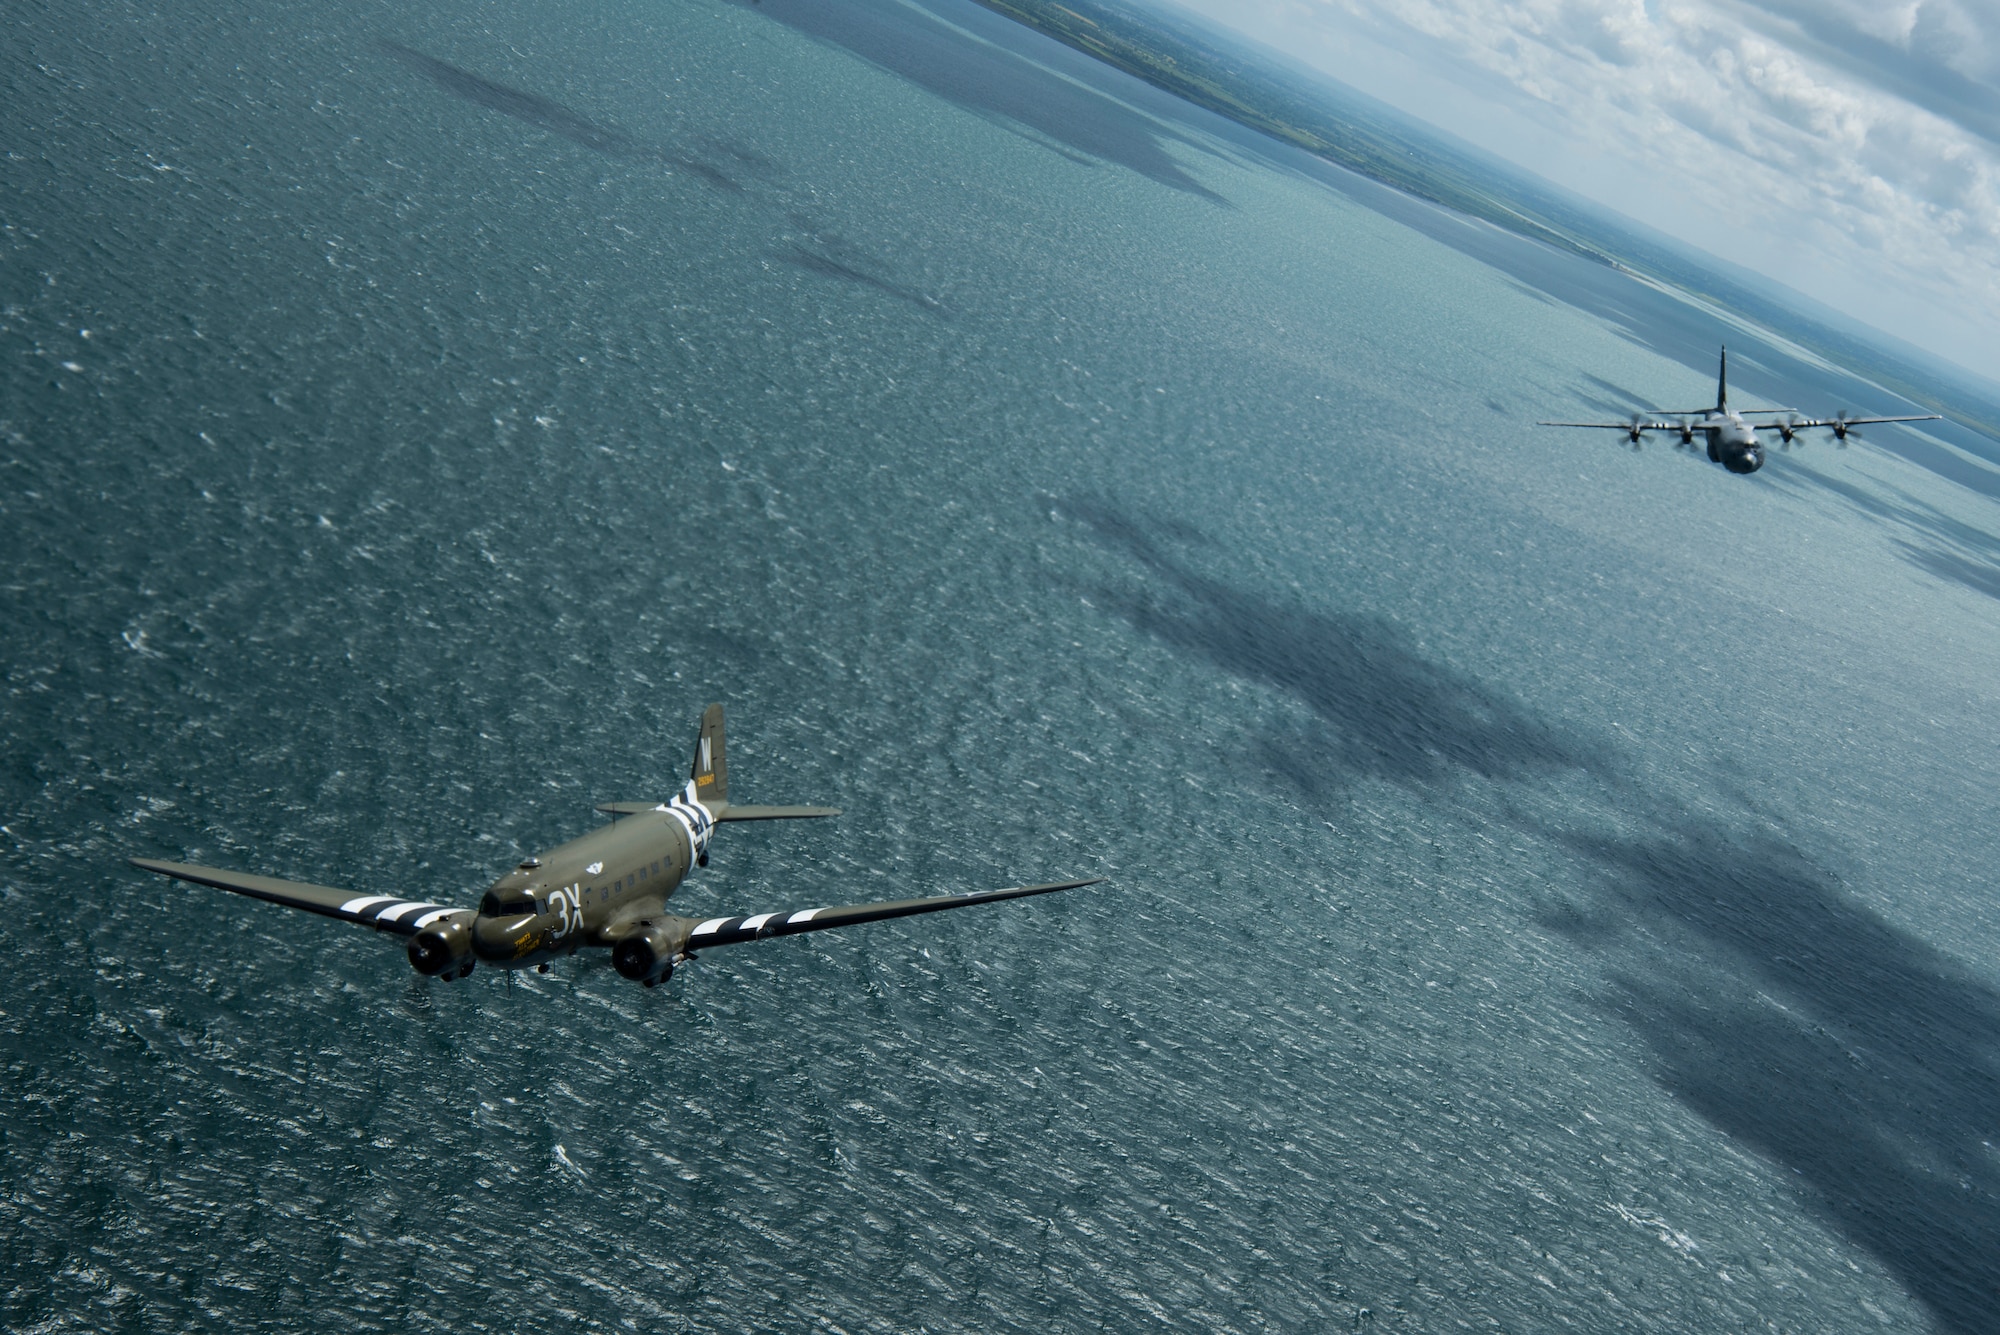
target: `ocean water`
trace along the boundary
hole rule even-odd
[[[1537,417],[1705,402],[1726,339],[1739,398],[1826,410],[1895,404],[1769,332],[1287,155],[955,0],[187,7],[24,2],[0,57],[0,609],[6,621],[0,996],[0,1323],[15,1331],[2000,1330],[2000,917],[1994,906],[2000,519],[1991,443],[1952,427],[1780,454],[1755,478],[1532,425]],[[543,976],[425,984],[390,939],[127,870],[126,855],[166,856],[465,904],[515,858],[589,828],[592,802],[666,792],[709,699],[730,707],[733,780],[745,800],[841,804],[838,822],[725,832],[681,911],[755,911],[1102,874],[1105,886],[1003,907],[712,952],[651,993],[582,956]]]

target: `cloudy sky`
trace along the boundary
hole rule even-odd
[[[1177,0],[1180,5],[1265,43],[1547,178],[1992,378],[2000,380],[2000,0]]]

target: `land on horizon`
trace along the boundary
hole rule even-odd
[[[1811,310],[1813,299],[1760,276],[1731,277],[1732,264],[1661,236],[1645,236],[1638,225],[1586,201],[1322,74],[1291,66],[1281,56],[1195,19],[1105,0],[975,0],[980,4],[1198,107],[1393,189],[1575,255],[1634,273],[1740,315],[2000,446],[2000,401],[1965,368],[1854,321],[1846,328]]]

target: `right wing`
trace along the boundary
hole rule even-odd
[[[438,919],[463,911],[426,902],[406,900],[396,896],[358,895],[353,891],[289,881],[276,878],[142,858],[130,858],[131,866],[187,882],[210,886],[270,902],[385,930],[411,937]]]
[[[707,946],[739,943],[767,937],[786,936],[1062,891],[1100,883],[1103,877],[901,901],[893,901],[783,913],[766,913],[752,916],[712,918],[695,926],[684,948],[690,951]]]

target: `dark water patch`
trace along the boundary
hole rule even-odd
[[[1920,547],[1913,544],[1898,542],[1898,546],[1911,561],[1938,577],[1956,582],[1988,597],[2000,598],[2000,563],[1973,560],[1951,551]]]
[[[1648,406],[1651,401],[1650,397],[1605,378],[1586,372],[1580,378],[1596,392],[1578,391],[1578,397],[1586,402],[1622,417],[1628,417],[1635,413],[1649,413],[1657,411]]]
[[[669,166],[683,171],[710,186],[731,193],[746,193],[745,186],[714,165],[699,159],[663,154],[661,159]]]
[[[1865,516],[1901,531],[1892,539],[1894,547],[1908,560],[1936,577],[1958,582],[1988,597],[2000,597],[2000,537],[1954,518],[1894,487],[1887,496],[1830,474],[1797,468],[1765,473],[1773,485],[1801,492],[1811,488],[1826,491]]]
[[[1169,141],[1196,149],[1200,145],[1158,121],[1001,46],[971,42],[934,17],[909,7],[858,0],[749,0],[755,11],[825,44],[838,47],[964,109],[993,120],[1077,161],[1116,163],[1171,188],[1224,205],[1227,201],[1187,172],[1165,149]]]
[[[583,146],[614,156],[632,156],[641,150],[637,142],[622,131],[602,125],[544,96],[505,85],[386,39],[377,42],[378,48],[456,97],[522,121]]]
[[[1876,520],[1899,521],[1906,517],[1906,508],[1895,504],[1876,492],[1839,476],[1802,468],[1788,468],[1773,472],[1773,480],[1781,487],[1801,494],[1814,489],[1824,490],[1838,497],[1864,514]],[[1780,456],[1794,452],[1780,445]]]
[[[2000,1331],[2000,1037],[2000,995],[1952,959],[1846,895],[1835,878],[1792,846],[1768,834],[1734,835],[1696,824],[1676,834],[1634,841],[1557,835],[1604,869],[1603,900],[1587,909],[1565,904],[1543,917],[1545,926],[1595,950],[1621,946],[1607,1001],[1648,1044],[1660,1085],[1719,1128],[1796,1176],[1812,1207],[1896,1274],[1947,1331]]]
[[[690,140],[692,147],[715,158],[727,158],[738,173],[761,179],[769,179],[781,174],[780,164],[767,155],[747,146],[729,140],[703,135]]]
[[[720,165],[702,156],[650,146],[614,127],[606,126],[544,96],[505,85],[386,39],[379,39],[376,48],[420,74],[453,96],[534,126],[573,143],[616,158],[652,160],[684,172],[713,187],[733,193],[743,193],[745,187]],[[712,142],[703,146],[717,156],[728,156],[741,168],[767,174],[772,170],[767,159],[751,151]]]
[[[1139,589],[1100,589],[1096,596],[1143,632],[1237,677],[1279,689],[1308,707],[1313,722],[1295,731],[1269,733],[1257,743],[1257,754],[1267,767],[1313,798],[1329,797],[1360,778],[1377,778],[1415,787],[1437,786],[1461,775],[1516,781],[1576,768],[1609,777],[1613,767],[1593,745],[1561,735],[1503,692],[1419,652],[1406,631],[1381,617],[1325,611],[1278,599],[1198,573],[1162,547],[1179,535],[1148,524],[1098,499],[1058,501],[1059,511],[1086,525],[1099,540],[1145,567],[1158,583]]]
[[[950,312],[941,301],[915,288],[896,281],[882,272],[884,266],[858,246],[802,214],[793,213],[788,221],[804,239],[795,238],[771,258],[812,274],[868,288],[907,303],[931,314],[948,317]]]
[[[775,257],[782,262],[819,276],[837,279],[878,291],[933,314],[947,315],[946,308],[933,298],[837,259],[795,245]]]
[[[1871,430],[1871,442],[1889,452],[1986,497],[2000,499],[2000,472],[1975,462],[1914,432],[1880,428]]]

